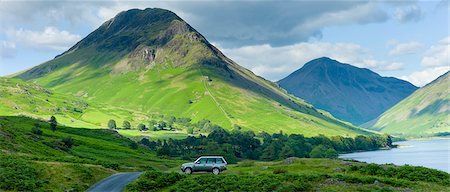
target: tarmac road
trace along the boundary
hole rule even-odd
[[[124,172],[122,173],[118,173],[104,179],[97,183],[93,186],[88,189],[87,192],[122,192],[128,183],[132,182],[133,181],[139,177],[143,172]]]

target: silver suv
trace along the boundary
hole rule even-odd
[[[221,156],[201,156],[195,161],[190,163],[186,163],[181,165],[181,169],[184,173],[189,174],[193,173],[194,172],[211,172],[216,175],[223,171],[227,169],[227,163],[225,159]]]

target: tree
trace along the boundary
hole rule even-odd
[[[156,124],[157,126],[157,121],[155,120],[150,120],[148,123],[148,127],[151,128],[152,126],[154,129]]]
[[[194,130],[194,128],[193,127],[189,127],[188,129],[187,127],[187,133],[189,134],[193,134]]]
[[[112,120],[112,119],[108,121],[108,128],[111,129],[116,129],[116,124],[115,120]]]
[[[327,148],[323,145],[318,145],[314,147],[310,153],[310,157],[313,158],[323,158],[325,157],[325,153],[327,150]]]
[[[334,159],[338,157],[338,153],[335,149],[331,148],[329,148],[329,149],[325,151],[324,157],[327,158]]]
[[[141,123],[141,124],[138,125],[138,129],[141,131],[145,130],[146,128],[146,126],[145,125]]]
[[[125,120],[123,123],[123,128],[126,129],[131,129],[131,125],[130,122]]]
[[[280,155],[281,158],[284,159],[286,158],[295,156],[295,153],[293,149],[287,145],[285,145],[282,149],[279,155]]]
[[[54,131],[56,131],[57,125],[57,121],[55,117],[53,116],[52,115],[49,121],[51,130]]]
[[[161,121],[158,123],[160,128],[164,128],[168,126],[167,125],[166,122],[162,121]]]
[[[74,142],[73,138],[69,137],[63,137],[61,141],[65,147],[69,149],[73,146]]]

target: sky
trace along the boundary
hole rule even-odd
[[[307,61],[324,56],[359,67],[368,68],[384,76],[394,77],[406,80],[417,86],[422,86],[430,82],[450,69],[449,0],[367,1],[358,0],[340,1],[319,0],[309,1],[160,1],[70,1],[63,0],[53,1],[17,1],[0,0],[0,76],[10,75],[30,68],[53,58],[66,50],[119,12],[134,8],[144,9],[157,7],[173,11],[201,33],[231,59],[266,79],[277,81],[303,66]]]

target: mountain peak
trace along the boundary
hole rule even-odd
[[[98,50],[115,51],[132,51],[140,45],[155,45],[153,46],[163,45],[166,43],[177,34],[192,32],[198,33],[183,20],[174,13],[168,10],[157,8],[148,8],[143,10],[137,9],[133,9],[121,12],[111,19],[105,22],[98,28],[67,51],[68,52],[76,49],[94,47]]]
[[[408,82],[390,77],[383,77],[376,73],[366,68],[360,68],[331,59],[327,57],[322,57],[310,61],[293,73],[279,81],[280,86],[289,92],[303,99],[317,107],[330,112],[335,116],[339,118],[356,124],[360,124],[370,120],[378,116],[384,111],[398,102],[413,92],[417,88]]]

